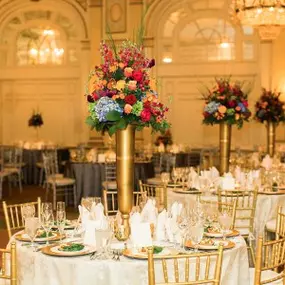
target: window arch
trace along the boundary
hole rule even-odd
[[[23,29],[19,34],[17,38],[16,44],[17,56],[17,65],[21,66],[26,65],[41,65],[45,64],[62,65],[64,61],[64,53],[65,51],[63,42],[59,31],[55,29],[44,28],[40,28],[32,27],[34,28]]]

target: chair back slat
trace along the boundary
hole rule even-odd
[[[216,285],[220,284],[222,260],[223,258],[223,247],[220,245],[218,251],[209,253],[194,253],[190,255],[182,254],[163,256],[161,255],[157,256],[153,255],[153,247],[148,247],[148,275],[149,285],[165,285],[169,284],[176,285],[180,285],[208,284]],[[155,269],[160,262],[162,266],[161,274],[158,279],[162,279],[162,281],[156,279],[156,275]],[[183,263],[184,273],[180,272],[180,267]],[[205,270],[201,269],[205,268]]]
[[[264,241],[262,236],[260,236],[257,243],[256,258],[255,272],[254,279],[254,285],[268,284],[272,284],[274,281],[281,280],[285,283],[285,238],[271,241]],[[268,272],[269,270],[276,272],[275,276],[267,278],[266,275],[263,276],[262,272]],[[261,280],[261,275],[263,277]]]
[[[282,208],[282,206],[279,206],[278,209],[277,214],[276,231],[276,239],[279,239],[285,237],[285,213],[283,213]]]
[[[2,267],[0,273],[0,279],[9,280],[10,280],[10,285],[17,285],[17,272],[16,253],[16,243],[14,242],[12,242],[10,246],[10,249],[0,249],[0,254],[2,254]],[[10,269],[8,271],[8,264]]]
[[[23,210],[22,210],[24,206],[34,205],[35,207],[36,212],[36,216],[40,217],[41,205],[41,198],[39,197],[36,202],[31,202],[18,204],[8,205],[4,200],[3,203],[3,207],[5,219],[6,224],[9,238],[11,238],[12,234],[12,231],[23,229],[25,227],[23,215]]]

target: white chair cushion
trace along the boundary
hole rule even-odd
[[[270,270],[265,270],[267,271],[262,271],[261,276],[261,280],[267,280],[275,277],[279,275],[279,274],[275,272]],[[254,285],[255,268],[250,268],[250,285]],[[268,283],[265,284],[271,285],[269,284],[276,285],[283,285],[283,283],[282,279],[272,282]]]
[[[159,177],[153,177],[155,178],[151,178],[147,179],[147,184],[157,185],[161,185],[162,183],[161,178]]]
[[[266,224],[266,230],[270,232],[276,232],[276,229],[277,219],[271,219],[273,220],[269,220]]]
[[[75,183],[75,179],[70,178],[66,177],[60,177],[54,176],[56,177],[50,177],[47,179],[47,183],[54,184],[57,186],[65,186],[74,185]]]
[[[107,190],[112,189],[110,190],[114,190],[117,189],[117,185],[116,181],[104,181],[102,184],[103,188]]]

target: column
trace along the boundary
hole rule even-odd
[[[272,87],[272,41],[270,40],[263,40],[261,41],[260,50],[260,54],[259,58],[260,66],[261,74],[260,72],[261,86],[267,89],[271,89]]]

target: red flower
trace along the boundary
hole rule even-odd
[[[141,118],[143,122],[147,122],[150,121],[151,117],[151,113],[149,109],[143,109],[141,113]]]
[[[236,106],[236,101],[232,100],[228,102],[228,107],[232,108]]]
[[[94,92],[93,91],[92,96],[95,101],[99,99],[100,98],[98,94]]]
[[[132,75],[135,81],[140,82],[142,81],[143,77],[143,73],[142,72],[138,70],[139,71],[134,71]]]
[[[136,95],[131,94],[129,95],[127,95],[124,100],[126,103],[126,104],[133,105],[137,102],[137,100],[135,96]]]
[[[146,109],[150,109],[151,108],[151,104],[150,101],[146,101],[145,103],[144,101],[144,108]]]
[[[249,101],[245,100],[243,101],[242,102],[245,107],[248,107],[248,102]]]

